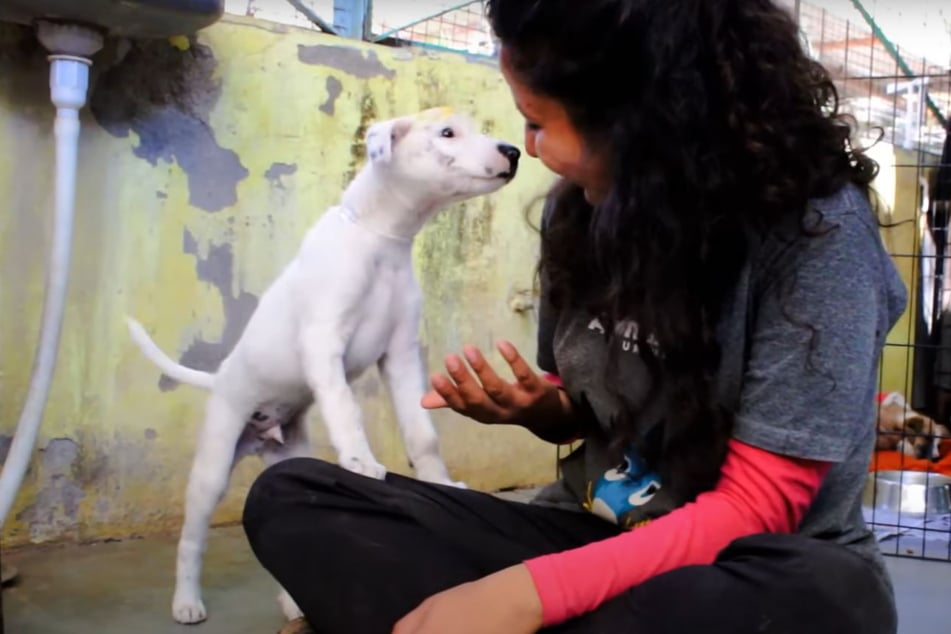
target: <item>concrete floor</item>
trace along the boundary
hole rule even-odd
[[[254,559],[239,527],[215,529],[209,544],[204,577],[205,599],[211,617],[198,627],[179,626],[172,621],[169,610],[176,537],[110,543],[80,547],[45,548],[4,554],[4,561],[18,566],[21,575],[16,585],[3,591],[6,633],[15,634],[217,634],[273,634],[283,625],[275,600],[276,587]],[[895,581],[900,614],[900,634],[951,632],[951,563],[887,558]]]
[[[204,578],[205,601],[210,618],[200,627],[180,626],[172,620],[170,610],[174,571],[176,536],[81,546],[30,550],[4,554],[4,561],[15,565],[21,571],[17,583],[2,592],[6,633],[15,634],[196,634],[273,634],[281,628],[282,620],[276,601],[277,587],[253,557],[239,526],[214,530],[209,541]]]

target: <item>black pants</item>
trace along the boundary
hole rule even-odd
[[[481,492],[436,486],[392,474],[383,482],[353,474],[326,462],[310,459],[291,459],[268,468],[251,487],[244,513],[244,526],[253,551],[264,566],[294,598],[318,634],[390,634],[393,624],[432,594],[481,577],[534,556],[568,549],[617,534],[616,527],[592,515],[505,501]],[[795,536],[760,535],[738,540],[723,551],[715,565],[686,567],[652,578],[582,617],[546,631],[569,634],[801,634],[895,634],[896,616],[891,595],[866,562],[843,547]]]

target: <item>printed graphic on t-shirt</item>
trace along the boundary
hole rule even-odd
[[[633,450],[627,451],[621,464],[605,472],[596,483],[589,483],[587,500],[584,506],[592,513],[610,522],[630,528],[629,522],[633,516],[632,511],[650,502],[661,488],[661,481],[657,474],[648,470],[638,454]]]
[[[637,323],[633,321],[625,320],[617,323],[615,330],[620,337],[620,344],[623,351],[635,354],[639,354],[640,348],[639,328]],[[596,331],[603,335],[606,331],[599,318],[594,317],[588,325],[588,331]],[[652,335],[647,336],[647,343],[652,349],[655,355],[659,354],[659,349],[657,339]]]

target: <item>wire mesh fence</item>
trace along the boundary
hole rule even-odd
[[[880,29],[838,17],[820,6],[802,3],[800,7],[800,24],[813,55],[834,75],[845,106],[861,124],[864,139],[875,141],[883,130],[885,140],[909,150],[920,148],[939,155],[944,142],[947,106],[951,89],[948,59],[931,60],[903,49],[902,45],[890,41]]]
[[[485,18],[482,0],[463,2],[456,0],[416,0],[409,2],[398,0],[371,0],[364,6],[369,17],[364,31],[360,36],[368,40],[393,46],[410,46],[458,52],[472,55],[493,57],[496,53],[496,46]],[[353,9],[356,3],[331,0],[226,0],[226,12],[245,15],[306,28],[334,31],[339,10]]]
[[[490,57],[496,54],[496,45],[485,17],[481,0],[473,2],[431,2],[429,8],[423,3],[415,4],[408,10],[416,13],[414,18],[405,7],[402,11],[386,10],[383,1],[374,5],[372,27],[375,41],[379,41],[455,51]],[[393,4],[390,8],[394,9],[399,5]]]
[[[302,0],[298,3],[285,0],[226,0],[225,7],[226,12],[239,15],[244,15],[278,23],[311,29],[320,29],[319,25],[313,19],[316,15],[323,23],[333,23],[335,0]],[[299,10],[300,4],[305,9],[306,13]]]
[[[858,142],[869,147],[881,139],[893,150],[875,155],[882,167],[875,188],[890,197],[890,216],[883,231],[885,244],[908,285],[909,305],[905,315],[890,335],[881,365],[876,447],[864,498],[863,511],[884,552],[890,555],[951,561],[951,511],[947,504],[951,470],[951,438],[946,438],[951,412],[951,234],[948,230],[951,193],[951,145],[947,117],[951,110],[951,55],[936,59],[895,41],[861,2],[853,2],[856,20],[843,19],[822,6],[797,2],[801,29],[811,52],[833,75],[842,100],[842,109],[855,117],[859,128]]]

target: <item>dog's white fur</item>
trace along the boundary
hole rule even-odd
[[[260,453],[268,465],[288,457],[311,455],[304,415],[315,400],[340,464],[348,470],[381,479],[387,469],[376,460],[367,441],[360,408],[350,383],[376,364],[389,390],[408,458],[420,480],[462,486],[451,480],[440,454],[437,435],[428,413],[419,405],[426,383],[418,336],[422,296],[413,272],[411,249],[414,237],[437,211],[454,202],[494,192],[512,180],[517,169],[518,151],[511,145],[477,132],[470,117],[439,108],[416,115],[373,123],[365,138],[369,160],[344,192],[340,204],[327,211],[308,232],[296,256],[264,294],[235,347],[214,374],[185,368],[160,350],[139,323],[129,318],[130,334],[144,354],[174,380],[211,390],[187,487],[184,523],[178,546],[173,616],[180,623],[197,623],[207,618],[200,587],[201,565],[210,518],[227,487],[234,463],[248,453]],[[279,600],[288,619],[301,615],[293,601],[283,592]]]
[[[941,457],[940,446],[943,440],[951,437],[951,431],[931,418],[912,409],[900,392],[889,392],[880,403],[878,409],[876,448],[897,451],[913,458],[925,458],[936,462]]]

